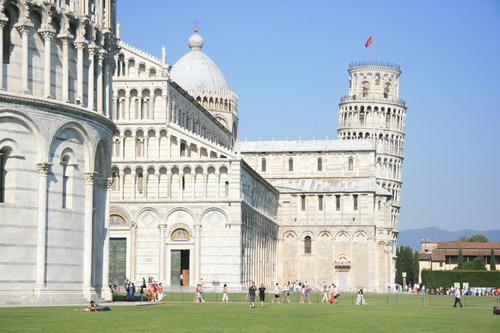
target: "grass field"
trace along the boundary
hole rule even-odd
[[[453,296],[436,296],[428,299],[424,298],[424,303],[432,299],[433,307],[426,304],[422,305],[422,297],[415,295],[398,295],[398,305],[385,305],[394,301],[386,295],[366,294],[367,306],[351,305],[351,294],[341,295],[338,305],[324,304],[272,304],[268,301],[263,309],[257,304],[255,308],[250,308],[243,295],[239,294],[243,298],[243,302],[222,303],[209,300],[215,294],[206,294],[207,303],[192,303],[192,294],[184,294],[184,298],[191,295],[191,301],[167,301],[162,304],[150,305],[146,302],[137,302],[135,306],[118,306],[118,303],[111,304],[112,311],[104,312],[77,312],[72,309],[78,307],[46,307],[0,308],[0,332],[181,332],[362,332],[500,332],[500,316],[492,315],[492,308],[488,304],[499,301],[497,297],[467,297],[467,302],[481,303],[486,307],[453,308]],[[171,294],[172,298],[182,297],[182,294]]]

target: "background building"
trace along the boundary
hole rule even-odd
[[[399,65],[372,62],[351,64],[349,70],[350,90],[340,102],[338,140],[318,140],[237,142],[238,115],[237,100],[218,67],[201,51],[203,40],[196,30],[188,42],[191,51],[172,67],[167,65],[164,49],[162,59],[157,59],[124,43],[117,58],[118,66],[114,81],[115,121],[119,130],[114,139],[112,206],[111,210],[112,278],[129,276],[134,281],[150,275],[169,285],[177,285],[182,271],[185,285],[195,285],[202,279],[209,287],[227,283],[232,288],[243,288],[252,281],[270,283],[300,280],[315,286],[318,281],[338,284],[344,291],[363,285],[368,290],[385,290],[387,283],[393,283],[401,182],[406,105],[399,97]]]
[[[97,296],[106,297],[108,271],[108,188],[111,166],[111,142],[115,126],[109,118],[111,114],[111,75],[113,71],[115,44],[115,1],[43,1],[1,0],[0,26],[1,46],[0,87],[0,248],[0,290],[3,303],[15,303],[84,302]]]

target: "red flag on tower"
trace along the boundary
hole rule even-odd
[[[365,44],[365,46],[366,48],[370,46],[373,42],[373,36],[370,36],[370,37]]]

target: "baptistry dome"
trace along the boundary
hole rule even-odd
[[[221,71],[211,59],[201,51],[204,42],[202,37],[197,33],[198,29],[195,29],[195,33],[189,38],[188,43],[191,51],[176,62],[171,71],[171,79],[181,86],[184,89],[190,93],[216,93],[224,91],[230,91],[229,85]]]

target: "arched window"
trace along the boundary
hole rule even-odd
[[[322,212],[324,203],[323,199],[323,195],[319,195],[318,198],[318,208],[320,212],[321,210]]]
[[[322,159],[320,156],[317,160],[317,169],[318,171],[322,171]]]
[[[288,161],[288,171],[293,171],[293,159],[291,156]]]
[[[305,195],[301,195],[301,210],[304,211],[306,210],[306,199]]]
[[[312,241],[310,236],[306,236],[304,239],[304,254],[311,254],[311,249]]]
[[[185,157],[186,155],[186,145],[185,143],[181,143],[180,148],[180,157]]]
[[[353,210],[358,210],[358,195],[356,194],[354,195],[353,196]]]
[[[144,189],[144,181],[143,174],[142,172],[138,174],[137,179],[137,189],[139,193],[142,193]]]
[[[262,158],[261,163],[261,170],[262,172],[266,172],[266,158]]]
[[[11,22],[11,18],[9,12],[9,10],[5,10],[4,12],[7,18],[7,22],[3,28],[3,63],[5,64],[9,64],[10,62],[10,54],[11,36],[11,32],[12,26],[10,22]]]
[[[111,190],[114,191],[119,191],[120,189],[120,182],[119,173],[116,171],[115,170],[112,174],[112,177],[113,181]]]
[[[67,203],[68,205],[68,184],[69,180],[68,171],[68,165],[69,157],[65,155],[62,162],[61,162],[63,170],[62,189],[62,208],[64,209],[68,208]]]
[[[349,157],[348,162],[348,170],[351,171],[353,170],[353,157]]]
[[[336,210],[339,211],[340,211],[341,202],[340,199],[340,195],[336,195],[335,198],[336,196]]]
[[[1,151],[0,152],[0,202],[6,202],[5,199],[5,192],[6,176],[6,172],[5,167],[7,159],[6,155],[3,150]]]

